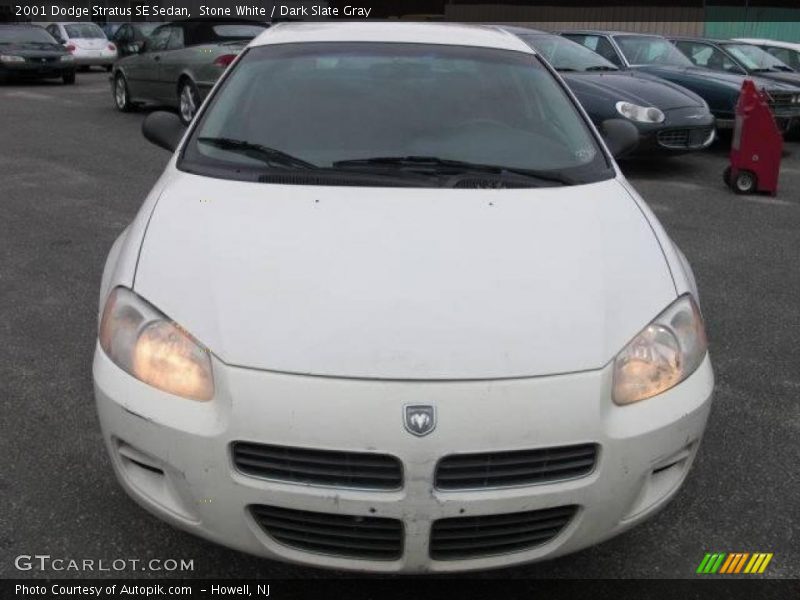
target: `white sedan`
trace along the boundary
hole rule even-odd
[[[254,40],[218,82],[187,132],[173,113],[153,112],[142,125],[149,140],[176,152],[133,221],[110,250],[100,290],[99,337],[93,366],[96,400],[104,439],[120,484],[147,510],[178,527],[239,550],[265,557],[325,567],[380,572],[444,572],[505,566],[567,554],[614,536],[654,514],[676,494],[695,459],[710,409],[714,382],[695,281],[688,263],[612,158],[638,141],[636,130],[627,120],[606,121],[602,138],[556,73],[519,38],[492,27],[427,23],[278,24]]]

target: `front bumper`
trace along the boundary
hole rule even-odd
[[[626,407],[616,407],[609,399],[610,369],[566,375],[509,380],[458,382],[379,381],[300,376],[229,367],[215,360],[216,398],[206,403],[184,400],[147,386],[118,369],[98,346],[94,362],[95,395],[104,439],[121,486],[146,509],[176,526],[222,544],[264,557],[332,568],[382,572],[443,572],[501,567],[565,554],[604,540],[636,524],[662,507],[680,487],[694,458],[709,414],[714,377],[708,357],[689,379],[661,396]],[[286,483],[243,475],[233,467],[230,447],[237,439],[303,448],[385,453],[401,459],[404,481],[401,489],[382,491]],[[453,453],[518,450],[585,443],[598,443],[599,455],[593,472],[576,479],[498,489],[443,491],[433,488],[433,473],[439,458]],[[247,508],[257,504],[337,515],[399,519],[403,525],[403,554],[394,560],[366,560],[300,550],[277,542],[260,528]],[[568,505],[578,506],[576,514],[562,531],[548,542],[521,551],[455,560],[433,560],[429,548],[431,525],[437,519],[513,513]],[[436,429],[426,437],[411,436],[403,427],[403,406],[410,404],[435,405],[438,417]]]
[[[715,119],[709,111],[699,112],[697,108],[692,107],[665,111],[665,122],[658,124],[637,123],[640,133],[640,142],[634,153],[639,155],[662,154],[678,154],[702,150],[710,146],[716,136]]]
[[[75,70],[75,66],[73,62],[62,62],[59,60],[45,60],[29,59],[24,62],[4,63],[0,66],[0,75],[14,76],[24,78],[41,78],[60,77]]]

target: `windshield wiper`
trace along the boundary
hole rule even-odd
[[[556,71],[561,72],[577,72],[578,70],[574,68],[568,67],[555,67]]]
[[[457,174],[483,173],[499,176],[508,174],[537,180],[541,182],[562,185],[572,185],[576,182],[563,175],[550,171],[540,171],[528,169],[502,166],[439,158],[434,156],[398,156],[396,157],[377,157],[361,159],[340,160],[332,164],[333,168],[363,167],[396,168],[440,173]]]
[[[318,169],[317,165],[308,162],[279,150],[248,141],[222,137],[201,137],[196,141],[213,146],[220,149],[240,154],[263,162],[271,166],[276,166],[306,169]]]
[[[585,71],[589,72],[592,71],[616,71],[619,70],[615,67],[608,66],[604,65],[595,65],[586,68]]]

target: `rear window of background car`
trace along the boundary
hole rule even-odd
[[[69,38],[86,38],[93,39],[106,37],[103,31],[96,24],[90,23],[77,23],[73,24],[68,24],[63,26]]]

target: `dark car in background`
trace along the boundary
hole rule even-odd
[[[122,26],[123,22],[106,22],[99,25],[110,41],[118,29]]]
[[[157,27],[141,48],[140,52],[117,61],[113,69],[111,79],[115,104],[120,111],[129,111],[138,103],[152,103],[177,108],[182,121],[187,124],[191,121],[202,101],[228,66],[251,40],[267,28],[268,24],[245,20],[194,20],[170,22]]]
[[[146,40],[161,23],[157,22],[130,22],[128,23],[121,23],[110,38],[117,47],[119,58],[140,53]]]
[[[705,148],[711,144],[715,136],[714,118],[704,100],[695,93],[668,81],[637,71],[624,71],[589,49],[566,38],[557,35],[520,27],[502,27],[521,39],[535,50],[559,72],[597,127],[602,128],[603,121],[623,117],[631,121],[639,130],[640,144],[632,154],[647,154],[658,152],[676,154]]]
[[[670,38],[676,47],[696,65],[742,75],[752,75],[800,87],[800,74],[778,58],[755,45],[742,42],[727,40],[717,40],[698,38]],[[795,102],[800,103],[800,94],[797,94]]]
[[[735,108],[744,79],[751,78],[757,86],[768,94],[771,108],[779,124],[784,130],[788,129],[796,118],[800,117],[800,105],[793,100],[800,91],[800,87],[754,75],[749,76],[696,66],[666,38],[657,35],[589,30],[561,31],[564,36],[585,46],[606,58],[621,68],[641,71],[678,84],[695,92],[705,100],[716,118],[717,128],[733,128]]]
[[[75,84],[75,66],[73,56],[47,32],[39,26],[18,24],[0,24],[0,84],[18,78],[60,78],[66,84]]]

